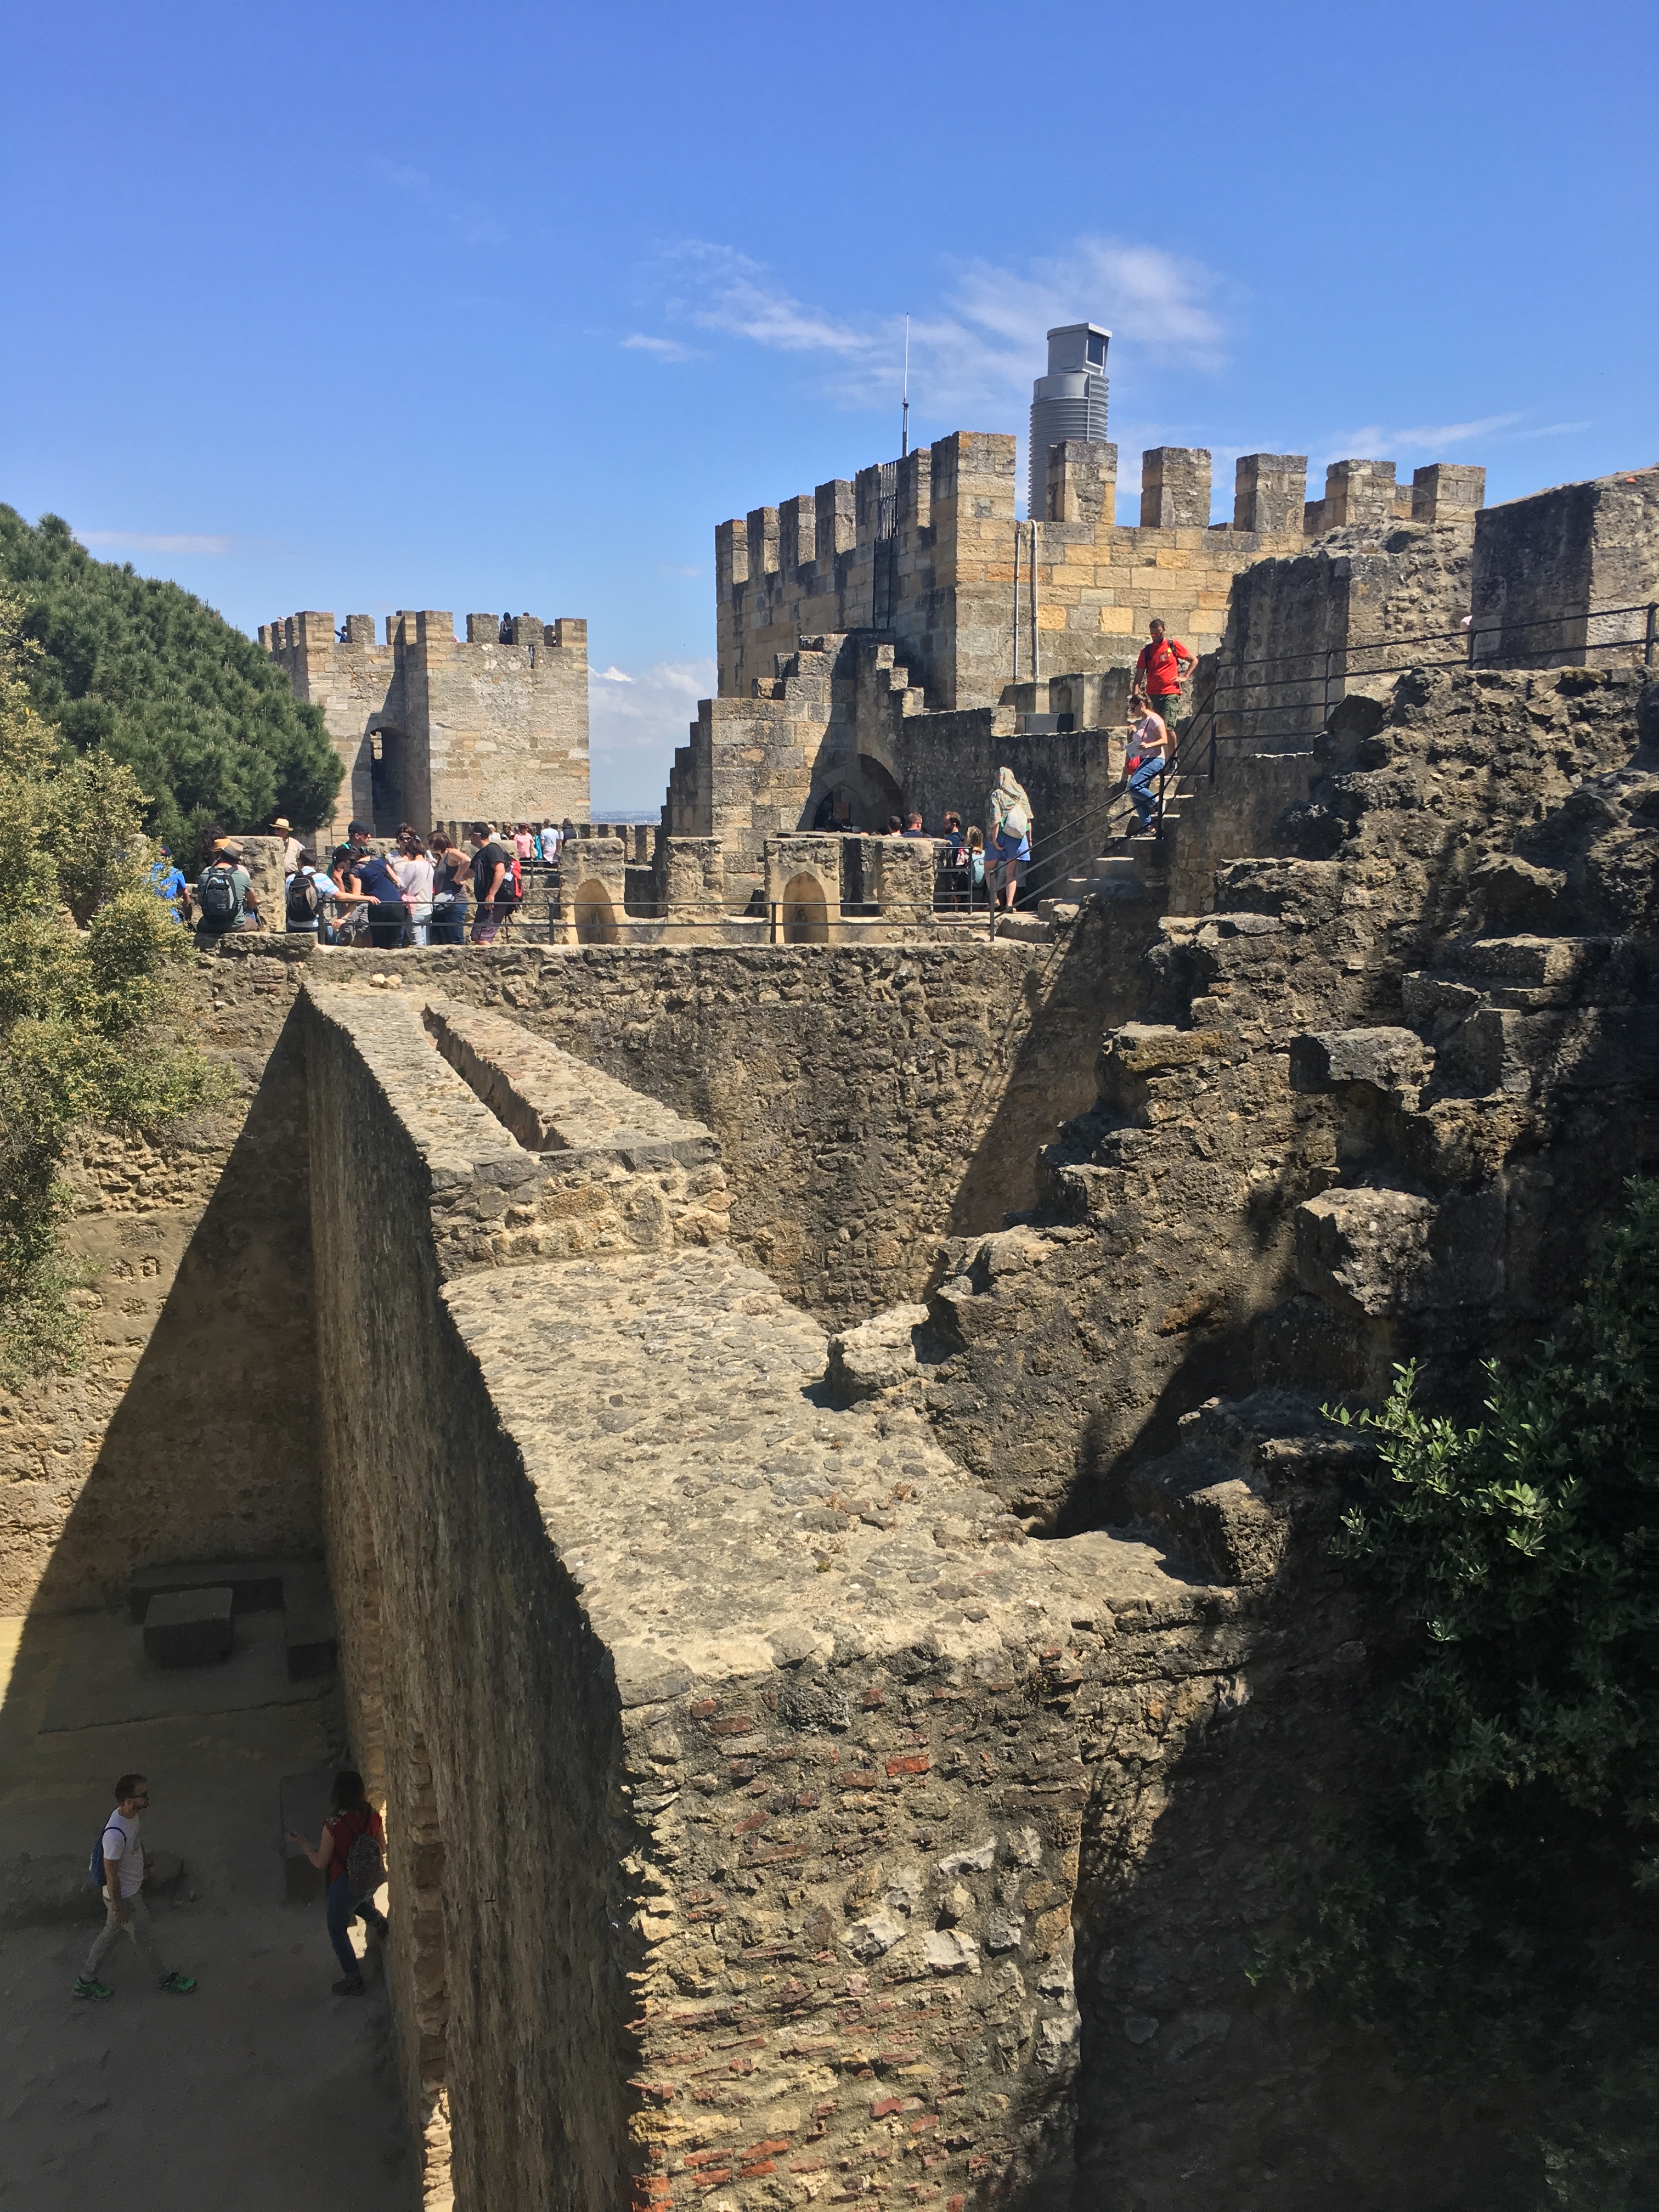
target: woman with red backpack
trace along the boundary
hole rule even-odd
[[[361,1774],[350,1769],[337,1772],[331,1793],[329,1816],[314,1851],[300,1834],[290,1831],[289,1840],[300,1845],[313,1865],[325,1874],[327,1885],[327,1931],[343,1969],[343,1978],[332,1984],[332,1993],[342,1997],[363,1994],[363,1975],[348,1933],[354,1919],[360,1917],[384,1939],[389,1925],[372,1900],[385,1876],[385,1839],[382,1819],[368,1802]]]

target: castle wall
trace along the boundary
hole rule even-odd
[[[1306,746],[1341,699],[1352,693],[1389,697],[1401,665],[1419,656],[1432,664],[1461,661],[1465,648],[1458,627],[1469,611],[1477,514],[1470,508],[1451,510],[1446,517],[1405,522],[1389,518],[1338,529],[1297,555],[1261,560],[1233,583],[1215,671],[1216,728],[1223,738]]]
[[[1092,1759],[1146,1721],[1188,1727],[1234,1705],[1243,1639],[1202,1590],[1170,1579],[1146,1546],[1097,1535],[1037,1546],[939,1449],[915,1407],[825,1404],[823,1335],[727,1250],[662,1244],[642,1208],[656,1170],[623,1131],[590,1152],[631,1229],[577,1257],[538,1250],[561,1170],[515,1146],[477,1096],[434,1054],[416,1006],[360,988],[320,990],[307,1010],[331,1549],[354,1736],[382,1741],[393,1897],[392,1989],[428,2201],[555,2208],[690,2207],[718,2186],[746,2208],[867,2176],[965,2208],[1066,2187],[1079,2027],[1072,1929]],[[478,1051],[518,1053],[514,1085],[532,1100],[542,1078],[495,1027],[473,1030]],[[427,1949],[423,2016],[410,1893],[442,1933]],[[348,1293],[367,1254],[386,1285],[366,1311]]]
[[[349,617],[345,641],[337,640],[332,613],[309,611],[259,629],[260,641],[289,677],[297,696],[319,705],[345,771],[330,834],[337,838],[353,817],[368,820],[384,836],[407,819],[423,828],[436,821],[587,818],[589,808],[586,625],[583,620],[520,617],[511,623],[511,642],[501,643],[495,616],[468,615],[466,641],[458,642],[450,613],[427,610],[386,617],[385,642],[377,644],[369,617]]]
[[[67,1248],[96,1271],[79,1298],[90,1339],[85,1366],[0,1398],[0,1613],[73,1609],[112,1602],[139,1566],[191,1559],[307,1554],[320,1548],[304,1071],[289,1024],[299,968],[282,937],[243,939],[243,957],[195,960],[189,1000],[204,1051],[234,1071],[236,1092],[223,1109],[185,1122],[154,1144],[91,1132],[65,1166],[76,1197]]]
[[[738,698],[773,679],[777,656],[792,653],[803,635],[872,629],[890,638],[935,711],[996,705],[1013,674],[1015,489],[1013,439],[959,432],[902,462],[862,472],[855,486],[829,484],[783,511],[817,518],[810,559],[803,529],[781,530],[775,508],[720,525],[716,545],[718,647],[721,696]],[[1209,455],[1166,447],[1145,457],[1141,527],[1119,527],[1115,520],[1116,447],[1074,442],[1050,449],[1048,515],[1037,520],[1038,674],[1091,673],[1133,663],[1153,613],[1199,652],[1219,641],[1231,579],[1255,561],[1300,545],[1302,499],[1284,490],[1291,457],[1249,456],[1256,470],[1241,481],[1233,526],[1208,527]],[[1029,526],[1021,525],[1020,675],[1030,678]],[[850,512],[855,539],[841,550],[827,551],[820,522],[828,513],[845,521]],[[892,487],[884,500],[879,483],[890,471]]]
[[[1482,512],[1476,532],[1474,569],[1474,659],[1498,665],[1546,666],[1567,663],[1606,667],[1641,657],[1644,613],[1596,621],[1589,618],[1590,608],[1644,607],[1659,598],[1659,471],[1651,468],[1548,489]]]
[[[507,1012],[528,1030],[716,1132],[731,1191],[732,1248],[820,1318],[859,1319],[921,1290],[936,1236],[954,1223],[989,1228],[1032,1197],[1034,1151],[1088,1097],[1094,1039],[1118,1002],[1124,972],[1085,932],[1061,955],[1035,962],[1028,948],[980,938],[942,946],[807,945],[741,948],[508,947],[491,953],[406,952],[397,965],[411,988],[440,988],[461,1001]],[[356,952],[320,955],[319,975],[367,976],[385,957]]]

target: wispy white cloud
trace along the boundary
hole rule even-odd
[[[919,412],[931,421],[1020,418],[1029,400],[1032,377],[1042,370],[1048,328],[1083,316],[1108,323],[1118,350],[1210,370],[1224,361],[1223,280],[1201,264],[1146,243],[1084,236],[1060,252],[1012,269],[980,258],[947,264],[943,297],[912,315],[909,328],[911,392]],[[665,331],[691,328],[788,354],[820,357],[829,392],[842,404],[861,409],[890,406],[897,396],[905,342],[902,313],[850,315],[801,298],[770,270],[726,244],[684,240],[662,249],[650,279]],[[677,337],[634,333],[621,342],[674,359]]]
[[[596,799],[608,807],[628,806],[641,811],[639,818],[650,818],[659,809],[676,747],[684,744],[700,699],[714,696],[717,690],[717,664],[710,659],[659,662],[631,672],[614,665],[594,673],[590,683],[590,744]]]
[[[623,349],[643,352],[665,363],[678,363],[707,356],[706,349],[690,346],[679,341],[649,334],[631,331],[620,341]]]
[[[1313,458],[1323,462],[1348,458],[1386,458],[1397,453],[1439,453],[1475,440],[1489,440],[1523,422],[1522,412],[1512,411],[1444,424],[1394,428],[1375,422],[1335,435],[1324,453]]]
[[[1583,420],[1553,423],[1516,430],[1512,435],[1516,441],[1529,440],[1582,432],[1592,427],[1590,420]]]
[[[706,572],[701,565],[693,563],[678,563],[659,560],[657,566],[658,571],[661,574],[694,579],[701,576]]]
[[[232,537],[215,534],[144,532],[141,532],[76,530],[74,534],[79,543],[88,548],[106,548],[150,553],[224,556],[232,553],[234,543]]]

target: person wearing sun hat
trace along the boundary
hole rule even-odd
[[[299,867],[304,850],[302,841],[296,836],[288,817],[279,816],[270,823],[272,833],[282,836],[284,841],[284,854],[283,865],[285,875],[292,875]]]

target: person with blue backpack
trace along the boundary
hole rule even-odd
[[[73,1991],[77,1997],[107,2000],[114,1992],[100,1978],[100,1970],[124,1934],[131,1937],[142,1959],[156,1976],[161,1990],[171,1994],[190,1994],[198,1986],[194,1979],[164,1966],[142,1889],[146,1865],[140,1835],[140,1819],[149,1802],[148,1778],[138,1772],[121,1775],[115,1785],[115,1806],[94,1844],[88,1871],[88,1884],[102,1891],[106,1922],[92,1945]]]

